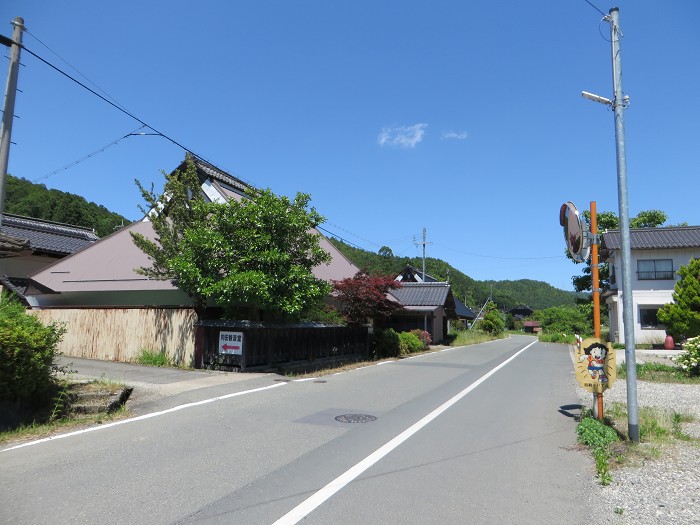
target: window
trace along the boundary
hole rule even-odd
[[[674,280],[673,260],[669,259],[662,259],[660,260],[641,260],[637,261],[637,272],[639,280]]]
[[[663,329],[664,327],[658,320],[657,314],[660,308],[655,306],[653,307],[639,307],[639,318],[640,324],[642,329]]]

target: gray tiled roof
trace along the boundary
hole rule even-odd
[[[0,233],[17,239],[28,240],[30,249],[36,252],[40,252],[65,255],[74,253],[92,244],[100,238],[90,229],[58,223],[8,214],[3,214],[2,223]]]
[[[630,239],[631,249],[639,250],[650,249],[691,248],[695,248],[700,247],[700,226],[684,226],[682,227],[646,228],[630,229]],[[608,250],[614,250],[621,249],[621,235],[619,230],[612,230],[602,233],[602,241],[603,249]]]
[[[444,305],[451,289],[447,283],[417,283],[407,282],[402,284],[401,288],[391,290],[390,294],[396,298],[403,306],[433,306]]]
[[[457,316],[461,318],[475,319],[477,315],[473,310],[462,303],[459,299],[455,298],[456,312]]]
[[[218,168],[212,164],[198,157],[193,156],[192,159],[198,171],[201,180],[208,178],[221,182],[240,191],[244,192],[250,189],[251,185],[238,178],[231,175]],[[185,169],[187,160],[187,157],[176,169],[181,171]]]

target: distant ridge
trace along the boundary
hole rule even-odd
[[[454,295],[471,308],[479,308],[492,293],[492,300],[502,309],[506,310],[521,304],[526,305],[535,310],[558,306],[576,305],[576,299],[584,296],[575,292],[558,289],[545,282],[525,279],[513,281],[477,281],[440,259],[426,258],[426,274],[442,281],[449,279]],[[422,269],[422,259],[416,258],[400,257],[372,252],[351,246],[338,239],[331,237],[331,242],[349,259],[357,266],[373,274],[398,275],[408,265]]]

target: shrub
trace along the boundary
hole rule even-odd
[[[576,340],[574,335],[570,334],[552,333],[543,333],[543,332],[539,334],[539,340],[542,342],[560,343],[569,344],[576,344]]]
[[[548,334],[589,334],[593,332],[593,328],[584,310],[576,306],[560,306],[558,307],[552,307],[537,311],[533,314],[533,318],[541,323],[544,332]]]
[[[422,330],[418,329],[414,329],[409,332],[417,336],[419,340],[423,343],[423,350],[427,350],[432,341],[431,337],[429,332]]]
[[[399,336],[392,328],[385,330],[379,330],[373,333],[370,342],[370,349],[373,359],[380,359],[390,357],[399,357],[400,353],[400,345]]]
[[[399,339],[400,351],[400,355],[406,355],[422,351],[424,348],[424,344],[415,333],[411,332],[402,332],[398,334]]]
[[[54,322],[45,327],[35,316],[26,314],[24,306],[7,296],[3,296],[0,302],[0,400],[20,404],[31,401],[49,392],[54,383],[53,368],[54,359],[58,352],[57,348],[65,331],[65,327]]]
[[[680,369],[684,371],[687,375],[692,377],[696,376],[700,376],[700,336],[686,340],[683,346],[684,352],[677,356],[674,360]]]
[[[497,308],[495,303],[491,302],[486,306],[484,316],[482,320],[478,322],[477,327],[478,329],[493,335],[499,334],[503,332],[505,328],[505,321],[501,312]]]

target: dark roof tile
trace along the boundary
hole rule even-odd
[[[444,305],[447,299],[450,289],[449,284],[437,282],[435,283],[422,283],[404,282],[401,287],[390,291],[390,294],[396,298],[403,306],[431,306]]]
[[[700,226],[686,226],[682,227],[644,228],[635,229],[635,228],[630,229],[630,242],[632,250],[657,249],[686,248],[695,248],[700,247]],[[621,235],[619,230],[613,230],[602,233],[603,250],[612,250],[621,249]]]
[[[29,241],[29,247],[32,251],[67,255],[74,253],[92,244],[100,238],[90,229],[42,220],[7,214],[3,214],[2,223],[0,233],[15,238]]]

